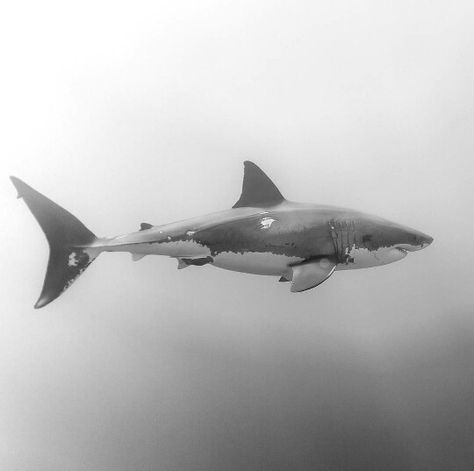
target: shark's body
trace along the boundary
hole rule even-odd
[[[164,255],[178,259],[178,268],[210,264],[220,268],[241,272],[280,277],[280,281],[292,281],[291,291],[302,291],[315,287],[327,279],[335,270],[365,268],[390,263],[404,258],[408,251],[419,250],[432,242],[432,238],[420,232],[371,215],[345,208],[290,202],[285,199],[270,179],[254,163],[246,162],[241,198],[232,209],[161,226],[142,223],[140,231],[111,238],[97,238],[72,215],[21,181],[12,177],[13,182],[46,233],[51,249],[47,273],[42,293],[35,307],[42,307],[60,295],[101,252],[130,252],[136,261],[146,255]]]

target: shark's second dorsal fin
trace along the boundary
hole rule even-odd
[[[144,222],[140,224],[140,231],[147,230],[153,227],[153,225],[148,223],[144,223]]]
[[[256,165],[250,161],[244,161],[244,176],[242,188],[242,193],[239,200],[234,204],[233,208],[244,207],[266,207],[273,206],[285,200],[284,198],[276,186],[264,172]]]

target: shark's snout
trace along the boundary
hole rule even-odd
[[[423,248],[431,244],[433,242],[434,238],[428,235],[425,235],[425,237],[423,241],[422,242]]]
[[[430,245],[433,241],[433,237],[430,236],[426,234],[419,232],[417,232],[415,237],[418,245],[419,249],[422,249]]]
[[[409,243],[398,244],[398,248],[411,252],[420,250],[430,245],[434,241],[433,237],[418,231],[413,231],[410,238],[411,239]]]

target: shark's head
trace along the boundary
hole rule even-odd
[[[380,248],[376,251],[378,259],[384,264],[399,260],[405,257],[407,253],[417,251],[427,247],[433,242],[433,238],[427,234],[411,228],[387,221],[381,221],[375,225],[373,233],[372,244]]]
[[[350,238],[350,224],[343,227],[335,227],[338,242],[340,240],[344,243],[345,237],[348,237],[350,248],[347,249],[343,246],[345,253],[341,258],[346,261],[344,268],[362,268],[372,266],[383,265],[403,259],[408,253],[420,250],[431,244],[433,240],[431,236],[414,229],[404,226],[380,218],[364,215],[354,223],[355,235],[355,242],[351,245]],[[344,229],[349,229],[346,233]]]
[[[383,219],[375,217],[362,217],[360,221],[359,229],[365,233],[361,235],[362,241],[368,249],[395,248],[405,252],[411,252],[420,250],[430,245],[433,241],[432,237],[420,231]]]

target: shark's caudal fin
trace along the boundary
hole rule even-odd
[[[50,254],[43,288],[39,298],[34,307],[41,308],[55,299],[70,286],[73,282],[97,256],[99,251],[88,247],[98,238],[73,215],[16,177],[10,177],[18,192],[18,198],[23,198],[44,232],[50,246]]]
[[[256,165],[252,162],[246,160],[244,163],[244,176],[242,188],[242,193],[239,200],[234,204],[233,208],[244,207],[271,207],[281,202],[285,199],[270,178]]]

